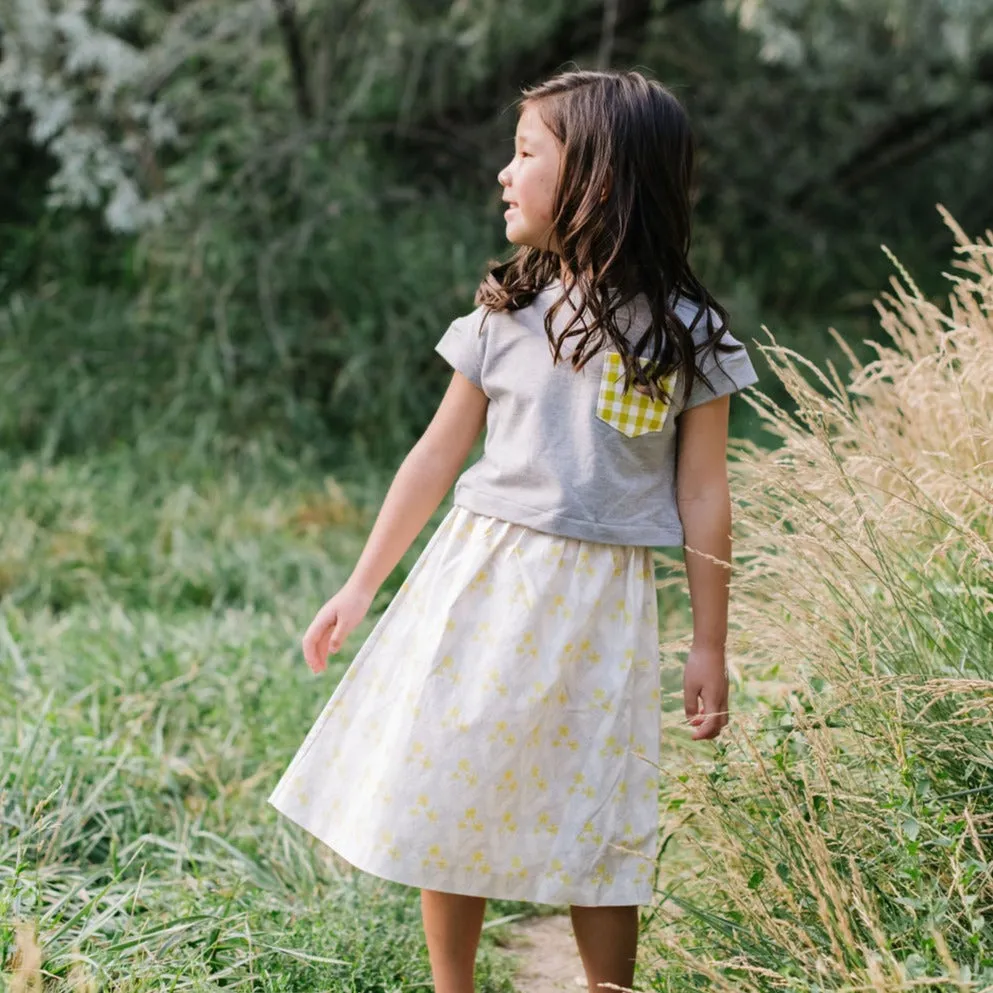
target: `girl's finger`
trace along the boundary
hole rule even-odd
[[[315,672],[320,672],[325,668],[328,654],[328,635],[325,631],[317,640],[314,647],[313,660],[311,667]]]
[[[305,659],[309,667],[313,668],[316,655],[316,648],[313,636],[309,629],[302,640],[302,648]]]
[[[317,645],[311,645],[305,655],[306,661],[309,668],[316,673],[321,671],[321,667],[319,651]]]
[[[347,632],[342,624],[339,621],[335,626],[333,632],[330,633],[329,644],[330,651],[335,653],[340,650],[347,636]]]
[[[720,729],[720,716],[717,714],[708,714],[699,725],[692,735],[693,739],[698,740],[715,737],[718,733]]]
[[[688,720],[692,721],[698,710],[698,698],[696,688],[689,685],[684,681],[683,691],[684,701],[684,709],[685,715]]]
[[[322,611],[314,621],[318,626],[320,639],[326,643],[329,636],[338,622],[338,614],[337,609],[332,607],[326,611]]]
[[[705,718],[702,722],[695,737],[704,738],[714,738],[718,736],[720,732],[727,723],[727,709],[725,704],[718,707],[707,708]]]
[[[327,612],[322,608],[309,627],[304,637],[303,643],[305,658],[308,665],[313,671],[318,672],[322,670],[326,662],[330,632],[337,620],[337,612],[333,608]]]
[[[693,707],[694,711],[689,718],[689,724],[694,727],[698,727],[704,720],[706,716],[706,710],[703,703],[702,698],[698,696],[695,701]]]

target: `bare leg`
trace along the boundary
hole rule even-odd
[[[598,983],[608,982],[627,988],[633,987],[639,928],[638,906],[608,906],[594,907],[570,906],[570,912],[578,948],[584,967],[590,993],[608,993],[609,987],[598,987]]]
[[[422,917],[436,993],[474,993],[474,967],[486,906],[486,898],[461,895],[422,889],[421,894]]]

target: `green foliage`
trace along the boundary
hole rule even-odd
[[[922,269],[945,250],[945,234],[929,218],[936,200],[982,226],[989,214],[986,190],[993,140],[981,124],[990,105],[989,40],[972,6],[932,0],[912,16],[899,4],[747,5],[732,13],[718,4],[620,4],[612,21],[600,4],[451,3],[208,3],[68,5],[16,3],[5,27],[0,187],[21,193],[0,203],[0,379],[7,400],[0,408],[0,439],[7,449],[77,452],[164,431],[192,434],[198,424],[247,439],[264,433],[293,446],[318,446],[328,458],[357,457],[393,464],[432,413],[447,371],[431,350],[450,319],[467,310],[485,261],[503,251],[495,175],[509,153],[510,109],[521,85],[570,63],[640,65],[674,86],[689,107],[699,139],[701,190],[693,258],[706,281],[731,307],[737,333],[752,342],[764,321],[786,329],[805,355],[838,357],[819,330],[826,317],[854,341],[871,333],[869,301],[883,265],[881,239]]]
[[[869,54],[895,50],[907,57],[907,66],[915,84],[934,87],[943,83],[934,78],[937,66],[948,74],[955,70],[966,73],[979,69],[993,47],[993,34],[984,0],[935,0],[922,4],[908,4],[900,0],[864,0],[856,6],[841,0],[814,3],[802,0],[732,0],[728,5],[737,10],[742,26],[756,33],[762,42],[762,57],[770,62],[802,65],[814,62],[837,71],[866,66]],[[900,85],[907,86],[912,79],[903,79]]]
[[[416,891],[355,873],[266,806],[265,799],[372,623],[369,619],[316,686],[299,653],[299,634],[314,609],[352,565],[380,490],[346,488],[263,447],[236,452],[211,442],[193,450],[146,438],[143,450],[51,465],[33,459],[6,463],[1,474],[5,515],[0,528],[0,572],[6,584],[0,623],[0,872],[0,976],[39,949],[38,965],[69,988],[130,990],[247,988],[285,993],[330,989],[369,993],[421,987],[431,982]],[[493,954],[489,930],[481,952],[480,990],[510,993],[507,964]]]
[[[160,104],[147,99],[146,87],[151,71],[148,51],[134,41],[134,32],[140,32],[138,5],[130,0],[116,0],[94,7],[51,0],[17,0],[7,5],[3,36],[4,51],[0,69],[0,120],[17,107],[30,113],[30,140],[50,153],[58,164],[49,179],[49,205],[73,208],[103,207],[106,222],[113,230],[132,231],[161,216],[166,199],[144,196],[136,177],[142,157],[173,140],[174,126]]]
[[[47,294],[14,294],[1,314],[0,379],[7,395],[19,399],[0,408],[0,436],[6,446],[70,452],[152,432],[192,433],[205,416],[226,433],[291,437],[331,454],[354,453],[390,457],[409,444],[440,397],[448,370],[432,349],[450,319],[470,308],[480,257],[486,258],[471,210],[449,211],[449,238],[441,241],[425,220],[437,208],[409,194],[385,201],[359,203],[343,198],[316,154],[311,168],[318,177],[305,201],[287,204],[260,189],[249,210],[236,194],[215,200],[208,215],[191,217],[187,229],[158,232],[142,251],[146,286],[140,294],[56,282]],[[279,218],[288,209],[297,216],[292,226]],[[69,339],[59,329],[73,328]]]

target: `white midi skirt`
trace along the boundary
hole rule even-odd
[[[351,664],[269,798],[269,803],[358,868],[388,880],[426,889],[512,900],[588,906],[650,904],[657,846],[660,709],[657,600],[651,549],[566,539],[455,507],[449,512]]]

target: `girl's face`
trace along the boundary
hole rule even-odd
[[[553,208],[562,159],[562,147],[555,135],[548,129],[533,106],[525,104],[519,119],[515,139],[515,154],[511,162],[498,173],[498,180],[503,188],[503,201],[509,205],[505,213],[506,237],[512,243],[555,252],[554,236],[552,228]]]

